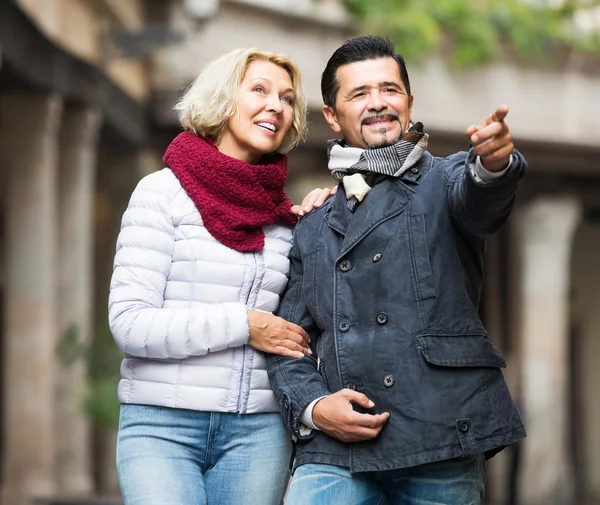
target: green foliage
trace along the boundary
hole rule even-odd
[[[589,34],[575,33],[573,19],[576,12],[600,6],[600,0],[566,0],[562,7],[536,6],[535,2],[520,0],[343,0],[346,6],[360,21],[364,32],[388,35],[406,59],[414,61],[440,48],[456,66],[463,67],[478,65],[498,57],[505,51],[509,51],[521,61],[550,61],[562,50],[573,50],[600,56],[600,34]]]
[[[75,326],[69,327],[62,336],[58,345],[57,352],[64,366],[70,367],[79,362],[83,362],[88,374],[85,392],[81,400],[82,408],[86,415],[103,427],[112,428],[117,428],[118,424],[120,404],[117,395],[117,387],[120,376],[120,365],[123,355],[115,344],[106,322],[97,325],[93,340],[86,339]]]

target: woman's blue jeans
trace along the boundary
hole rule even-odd
[[[278,413],[251,414],[215,413],[126,404],[122,404],[117,447],[117,466],[124,505],[223,505],[228,504],[281,505],[288,481],[288,471],[291,454],[291,442]]]

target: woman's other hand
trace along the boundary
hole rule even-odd
[[[288,357],[301,358],[312,353],[309,346],[309,335],[299,326],[272,314],[253,310],[248,310],[248,320],[250,332],[249,341],[249,345],[258,350],[269,353]]]
[[[293,205],[291,209],[294,214],[300,217],[310,212],[315,208],[319,207],[330,197],[336,194],[338,185],[331,188],[316,188],[306,195],[300,205]]]

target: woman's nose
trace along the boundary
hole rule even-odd
[[[267,106],[267,110],[277,113],[279,113],[283,110],[281,100],[277,93],[277,95],[271,94],[268,99]]]

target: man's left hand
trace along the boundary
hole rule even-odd
[[[480,156],[483,167],[490,172],[497,172],[506,169],[510,159],[510,156],[514,148],[509,128],[505,121],[507,115],[509,110],[507,106],[500,106],[479,125],[472,125],[467,128],[465,133],[473,146],[475,154]]]

